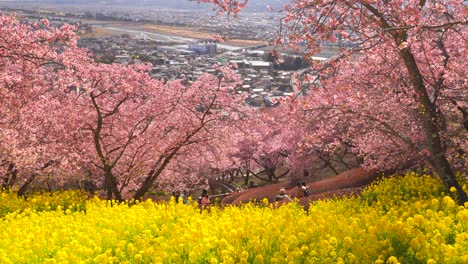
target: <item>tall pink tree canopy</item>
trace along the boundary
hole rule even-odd
[[[81,131],[77,141],[79,148],[89,155],[86,159],[102,171],[105,176],[106,186],[108,186],[108,197],[113,196],[121,201],[123,191],[135,191],[134,198],[140,199],[150,188],[172,160],[176,160],[178,155],[187,150],[190,146],[205,143],[210,140],[212,134],[224,121],[236,118],[236,108],[239,104],[240,97],[236,97],[232,91],[239,79],[230,69],[218,67],[218,76],[204,75],[189,86],[183,86],[179,80],[166,83],[152,79],[148,74],[145,66],[130,66],[91,64],[77,72],[78,97],[74,98],[73,106],[78,108],[80,115],[77,130]]]
[[[183,85],[181,81],[162,82],[151,78],[145,65],[106,65],[95,63],[86,50],[77,48],[74,27],[67,25],[57,29],[50,26],[47,21],[20,23],[15,16],[3,15],[0,19],[0,119],[0,171],[4,187],[11,187],[18,178],[22,189],[42,175],[54,175],[57,179],[70,180],[70,175],[54,173],[53,169],[72,174],[87,174],[106,188],[108,198],[122,199],[129,193],[138,200],[160,180],[172,188],[184,188],[175,183],[183,177],[185,186],[200,183],[203,176],[218,171],[228,171],[237,165],[251,171],[306,168],[316,157],[349,150],[361,158],[364,166],[385,170],[426,163],[434,168],[447,189],[456,188],[456,197],[460,203],[467,202],[468,198],[456,179],[454,171],[467,167],[468,99],[466,85],[466,68],[467,9],[464,1],[304,0],[291,0],[282,19],[287,37],[277,41],[303,51],[306,58],[310,58],[324,46],[338,42],[342,48],[337,56],[322,64],[313,64],[307,73],[300,77],[308,81],[308,86],[302,86],[304,95],[278,108],[257,113],[243,109],[243,98],[232,93],[240,80],[231,68],[215,66],[216,74],[203,76],[190,85]],[[223,0],[199,0],[215,5],[220,13],[237,14],[248,1]]]
[[[424,159],[436,170],[447,190],[454,186],[457,190],[457,198],[460,203],[466,202],[468,197],[456,180],[453,168],[466,166],[466,136],[468,129],[466,74],[467,7],[464,1],[441,0],[437,1],[331,0],[292,0],[285,8],[287,13],[283,20],[287,29],[287,44],[304,51],[306,58],[315,55],[323,45],[338,42],[345,47],[338,56],[324,65],[313,65],[312,69],[323,86],[310,90],[311,97],[306,99],[301,107],[306,110],[307,115],[323,125],[314,128],[324,135],[310,135],[312,140],[323,137],[327,131],[333,134],[338,132],[352,141],[355,152],[363,156],[368,166],[394,166],[410,160]],[[321,122],[320,118],[329,119],[331,122]],[[337,124],[343,124],[346,128],[342,130]],[[279,39],[280,44],[286,39]]]
[[[194,145],[205,143],[211,139],[213,131],[222,127],[223,123],[235,120],[240,112],[237,108],[244,99],[232,92],[240,79],[231,69],[215,65],[216,75],[204,75],[190,85],[182,85],[181,81],[162,82],[151,78],[145,65],[128,66],[115,64],[109,65],[95,63],[86,50],[76,48],[77,38],[70,25],[54,30],[45,19],[40,23],[21,23],[13,16],[4,15],[1,19],[2,26],[1,65],[1,135],[3,139],[1,143],[2,178],[11,187],[15,180],[31,183],[39,172],[53,165],[70,173],[66,175],[55,174],[54,177],[69,177],[71,173],[89,172],[97,182],[101,182],[107,191],[107,197],[122,200],[125,193],[133,192],[133,197],[139,199],[149,190],[171,161]],[[23,179],[16,178],[22,176],[16,171],[26,171]]]
[[[70,75],[69,67],[73,62],[87,56],[86,51],[76,47],[77,36],[74,32],[75,27],[67,25],[55,29],[49,25],[47,20],[31,23],[20,23],[15,16],[3,15],[0,18],[0,138],[0,170],[4,176],[2,186],[9,188],[18,180],[22,185],[20,192],[25,188],[37,177],[45,174],[44,170],[48,170],[65,161],[68,153],[63,151],[63,146],[59,139],[64,128],[54,117],[60,114],[61,101],[63,97],[63,90],[67,87],[66,82]]]

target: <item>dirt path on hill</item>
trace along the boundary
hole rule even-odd
[[[249,189],[236,193],[230,195],[224,198],[222,202],[224,204],[235,204],[246,203],[253,200],[260,201],[265,198],[270,202],[274,202],[275,197],[281,188],[285,188],[289,196],[293,198],[298,198],[300,204],[307,206],[310,201],[329,198],[346,196],[359,194],[363,188],[378,178],[379,173],[360,168],[356,168],[344,172],[332,178],[316,182],[306,182],[311,192],[311,196],[304,197],[301,190],[297,190],[294,183],[282,183]]]

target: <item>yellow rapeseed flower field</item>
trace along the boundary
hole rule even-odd
[[[308,212],[293,203],[278,207],[273,204],[230,206],[220,209],[213,207],[210,212],[200,212],[196,204],[188,205],[147,201],[131,205],[127,203],[117,204],[95,198],[88,200],[77,192],[62,192],[55,194],[39,194],[29,198],[25,201],[8,192],[0,194],[0,263],[327,263],[468,263],[468,208],[458,205],[445,193],[439,181],[429,176],[410,173],[404,177],[385,179],[367,188],[360,197],[313,202]]]

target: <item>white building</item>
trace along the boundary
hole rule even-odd
[[[188,46],[188,50],[194,51],[200,54],[216,54],[217,52],[217,45],[214,43],[189,43]]]

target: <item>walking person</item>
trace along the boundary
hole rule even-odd
[[[185,190],[181,193],[180,197],[182,201],[183,204],[187,204],[188,202],[187,191]]]
[[[305,182],[301,182],[301,188],[303,192],[304,196],[305,197],[309,196],[311,194],[309,188]]]

